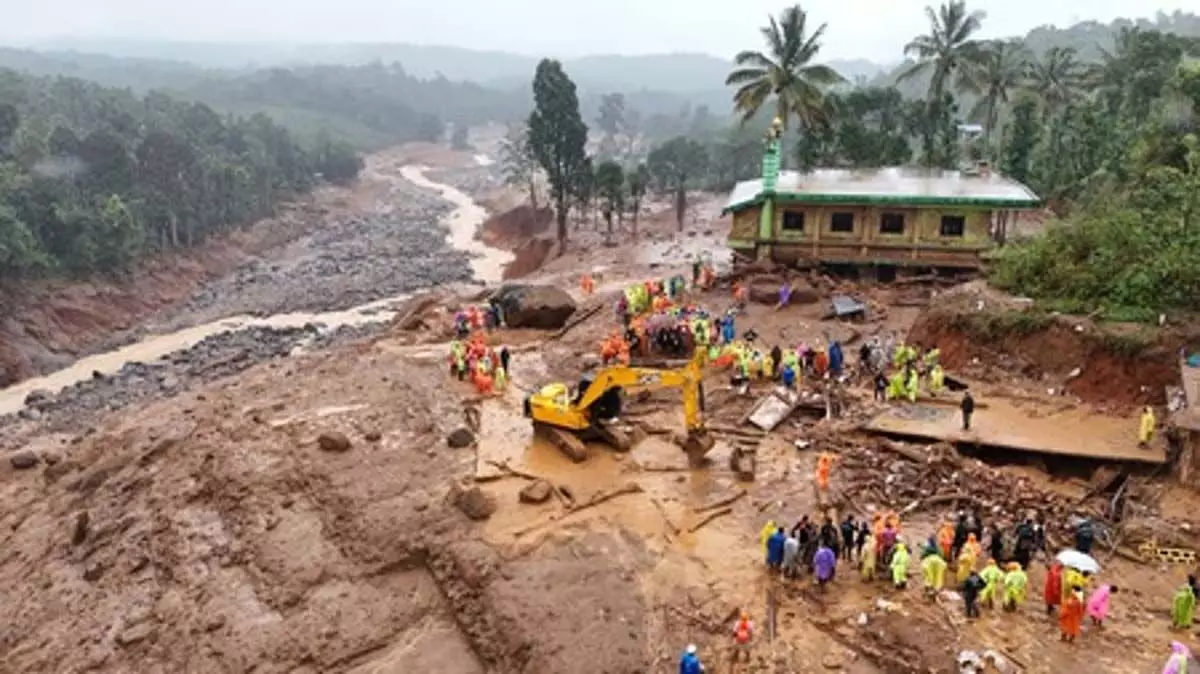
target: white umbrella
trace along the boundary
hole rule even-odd
[[[1091,556],[1073,549],[1066,549],[1059,553],[1056,559],[1066,567],[1075,569],[1085,573],[1097,573],[1101,570],[1098,562]]]

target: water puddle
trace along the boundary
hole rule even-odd
[[[301,312],[275,315],[261,318],[245,315],[232,316],[171,333],[151,335],[139,341],[112,351],[83,358],[66,368],[45,376],[29,379],[0,391],[0,415],[15,413],[24,407],[24,398],[32,391],[45,390],[55,393],[78,382],[91,378],[94,373],[113,375],[129,362],[152,362],[170,353],[190,348],[206,338],[235,330],[256,327],[279,328],[298,328],[308,324],[323,324],[327,329],[390,321],[395,315],[394,306],[412,296],[404,293],[343,310],[320,313]],[[476,229],[489,214],[467,195],[449,186],[434,182],[425,177],[423,167],[405,166],[400,169],[404,178],[417,185],[437,191],[456,207],[442,221],[451,229],[447,239],[451,247],[473,254],[472,267],[476,279],[490,284],[501,280],[504,268],[513,258],[510,252],[489,247],[474,238]]]

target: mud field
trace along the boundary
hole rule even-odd
[[[479,289],[460,288],[436,299],[411,329],[392,323],[233,329],[178,351],[81,382],[61,395],[38,395],[4,431],[8,452],[0,467],[0,584],[8,597],[0,611],[0,672],[466,673],[673,672],[683,646],[695,642],[710,673],[951,673],[959,650],[995,651],[1009,672],[1149,672],[1161,667],[1171,638],[1167,615],[1171,593],[1187,575],[1184,567],[1134,561],[1121,552],[1155,534],[1174,546],[1197,547],[1197,497],[1158,476],[1134,475],[1121,549],[1102,553],[1103,580],[1120,586],[1105,630],[1088,629],[1078,645],[1063,644],[1039,601],[1045,563],[1032,565],[1029,600],[1015,615],[986,610],[982,619],[968,623],[955,593],[924,599],[915,560],[906,592],[861,580],[847,564],[824,590],[807,578],[785,583],[764,573],[758,534],[765,522],[904,509],[905,539],[921,541],[953,510],[955,491],[968,489],[988,521],[1010,526],[1030,509],[1044,512],[1055,541],[1066,541],[1068,517],[1078,513],[1102,518],[1111,494],[1094,488],[1090,470],[1000,454],[983,463],[944,444],[898,442],[860,429],[881,407],[859,380],[848,383],[843,417],[827,420],[821,409],[802,409],[766,436],[742,423],[766,382],[739,396],[719,371],[706,377],[706,421],[718,440],[705,467],[694,468],[668,438],[684,424],[677,391],[661,391],[632,399],[623,415],[646,435],[629,454],[591,445],[587,461],[576,463],[534,436],[521,407],[525,394],[552,380],[575,381],[615,325],[611,303],[628,282],[689,270],[690,256],[708,250],[725,270],[718,198],[696,197],[681,234],[667,203],[652,203],[641,223],[643,239],[605,248],[600,224],[576,222],[566,255],[550,259],[529,278],[571,290],[585,319],[564,333],[500,330],[489,340],[513,347],[512,387],[486,400],[445,373],[450,313]],[[986,397],[1020,393],[1030,415],[1050,400],[1034,394],[1071,367],[1041,361],[1036,375],[1027,370],[1039,333],[987,340],[935,315],[955,303],[927,288],[873,287],[813,275],[802,279],[810,301],[781,309],[753,302],[738,320],[766,345],[841,340],[851,358],[862,340],[908,336],[937,341],[957,369],[980,361]],[[295,293],[269,279],[247,282],[237,273],[200,292],[195,303],[158,323],[248,312]],[[349,251],[317,233],[287,248],[287,270]],[[749,663],[731,664],[730,631],[737,611],[746,610],[759,628]],[[347,230],[384,245],[379,262],[353,268],[386,289],[387,233],[365,219]],[[837,292],[861,297],[871,310],[862,323],[826,319],[828,297]],[[730,452],[750,441],[759,457],[754,481],[742,481],[729,467]],[[1052,400],[1096,416],[1129,401],[1089,400],[1081,390]],[[317,281],[338,296],[372,299],[349,271]],[[818,495],[812,475],[820,452],[837,456],[829,493]],[[733,305],[728,284],[691,298],[718,313]],[[358,197],[384,206],[408,192],[378,186]],[[448,157],[426,147],[413,161],[450,170]],[[583,269],[597,275],[597,295],[583,298],[576,288]],[[468,177],[455,184],[465,191],[493,189]],[[530,496],[544,480],[552,495]]]

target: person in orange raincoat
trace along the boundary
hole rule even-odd
[[[952,554],[954,535],[954,526],[948,522],[943,522],[937,533],[937,543],[944,558],[948,560],[952,559]]]
[[[581,291],[586,295],[593,295],[595,287],[595,282],[593,278],[590,274],[584,274],[580,280]]]
[[[1059,623],[1062,641],[1073,642],[1081,632],[1084,613],[1083,593],[1081,586],[1076,586],[1071,589],[1059,611]]]
[[[816,351],[813,360],[813,368],[817,377],[819,378],[823,377],[828,370],[829,364],[829,360],[828,355],[824,349],[820,349]]]
[[[749,299],[749,295],[748,286],[742,282],[736,282],[733,287],[733,296],[736,303],[740,306],[745,306]]]
[[[618,336],[614,334],[607,337],[601,342],[600,349],[602,364],[607,365],[612,361],[617,359],[619,355],[620,346],[618,342]]]
[[[826,453],[819,455],[816,471],[816,479],[818,487],[822,492],[828,489],[831,469],[834,461],[833,455]]]

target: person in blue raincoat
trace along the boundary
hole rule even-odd
[[[840,343],[836,341],[832,341],[829,346],[828,352],[829,366],[829,370],[834,378],[840,377],[842,373],[844,365],[844,354]]]
[[[786,539],[786,535],[783,527],[778,527],[776,531],[767,541],[767,552],[766,561],[769,568],[774,571],[779,571],[782,567],[785,549]]]
[[[689,644],[680,660],[679,670],[679,674],[700,674],[704,672],[704,668],[697,654],[697,647],[693,644]]]

